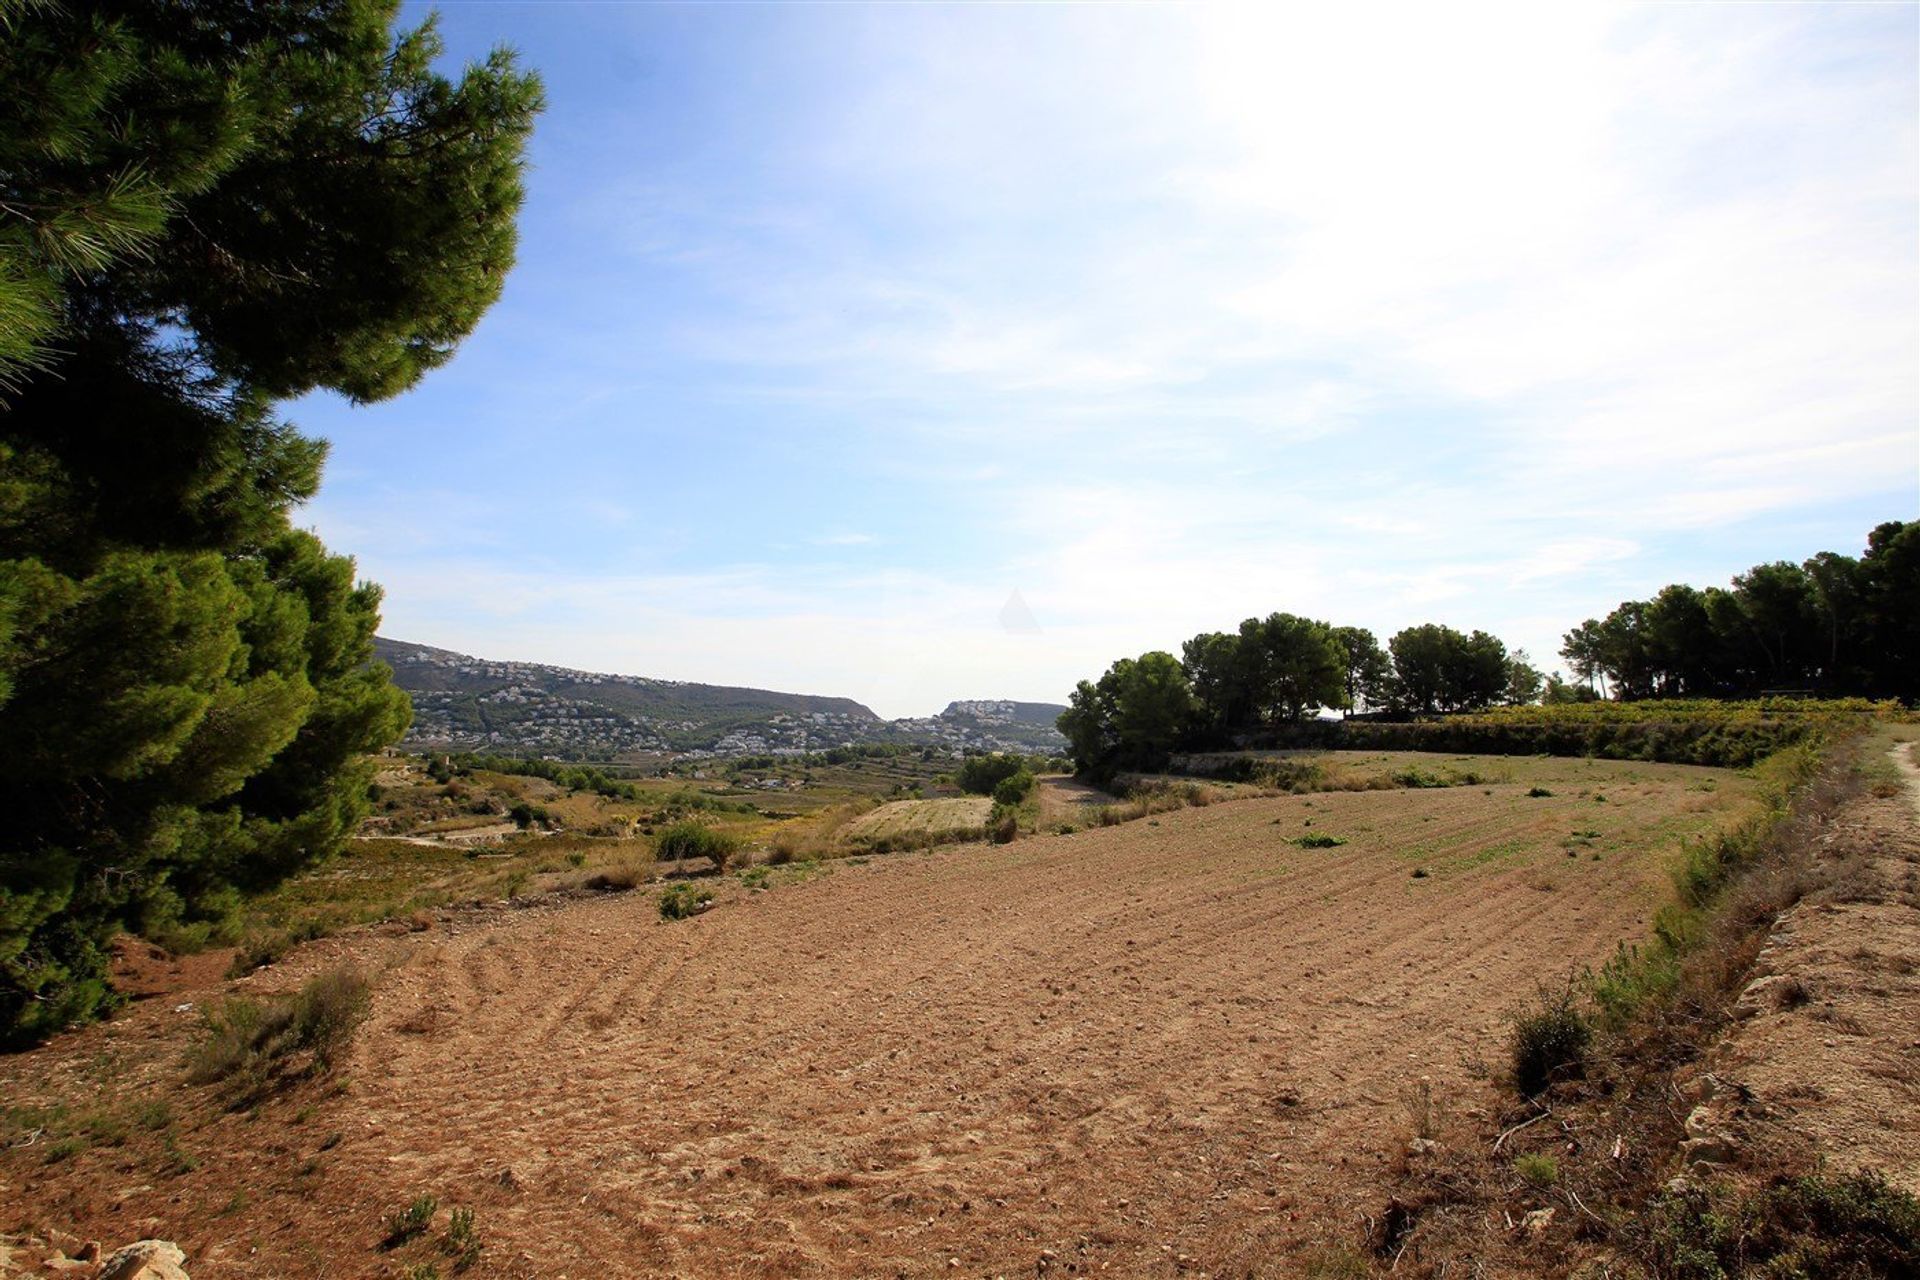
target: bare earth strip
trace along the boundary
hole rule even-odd
[[[1556,796],[1529,799],[1520,785],[1246,800],[1065,836],[885,858],[762,894],[729,893],[712,913],[660,925],[649,893],[453,921],[454,932],[322,941],[255,983],[279,989],[340,956],[389,965],[339,1095],[273,1104],[251,1120],[189,1102],[199,1169],[167,1176],[95,1149],[52,1167],[14,1156],[0,1164],[0,1202],[106,1240],[165,1233],[190,1249],[194,1277],[397,1275],[399,1256],[375,1253],[383,1217],[422,1193],[475,1208],[488,1251],[473,1276],[869,1276],[1297,1274],[1300,1250],[1320,1239],[1352,1240],[1381,1205],[1389,1165],[1407,1134],[1401,1093],[1422,1075],[1457,1113],[1490,1110],[1495,1096],[1470,1063],[1500,1055],[1506,1013],[1533,990],[1645,933],[1671,841],[1736,813],[1747,784],[1715,770],[1570,761],[1549,780]],[[105,1075],[124,1096],[176,1083],[192,1017],[150,1000],[119,1021],[0,1064],[0,1091],[19,1099],[71,1094]],[[1334,832],[1349,843],[1317,850],[1292,843],[1303,832]],[[1569,833],[1594,832],[1570,856]]]
[[[1761,1131],[1777,1124],[1806,1140],[1836,1169],[1877,1168],[1904,1189],[1920,1196],[1920,773],[1903,742],[1891,755],[1906,784],[1898,795],[1864,799],[1833,823],[1822,856],[1853,863],[1834,899],[1804,902],[1783,915],[1756,966],[1759,981],[1741,1007],[1754,1011],[1719,1053],[1715,1072],[1744,1086],[1753,1095],[1743,1109]],[[1765,997],[1782,978],[1793,982],[1796,999],[1788,1003]]]

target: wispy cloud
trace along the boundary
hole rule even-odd
[[[959,695],[1054,697],[1116,655],[1280,608],[1390,628],[1430,617],[1497,630],[1550,660],[1565,626],[1662,581],[1850,543],[1877,520],[1915,513],[1920,382],[1912,7],[1236,6],[654,11],[475,7],[449,15],[452,32],[521,43],[557,87],[519,274],[470,351],[413,397],[358,417],[319,412],[340,456],[314,520],[388,586],[393,630],[424,640],[666,674],[856,692],[917,712]],[[642,49],[675,72],[640,102],[632,75],[603,81],[580,45]],[[1010,590],[1044,626],[1002,626]],[[400,446],[394,421],[454,447]]]

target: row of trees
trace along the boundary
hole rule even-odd
[[[370,656],[380,593],[288,517],[318,486],[325,447],[275,416],[275,402],[327,387],[360,402],[396,395],[446,359],[496,297],[512,261],[523,155],[541,90],[503,51],[452,80],[431,69],[441,49],[431,25],[396,32],[398,0],[126,0],[81,4],[0,0],[0,540],[0,1045],[30,1042],[102,1007],[108,942],[122,927],[187,942],[220,934],[244,895],[339,849],[367,807],[368,754],[404,731],[410,706]]]
[[[1203,633],[1184,643],[1180,659],[1160,650],[1114,663],[1097,682],[1080,681],[1059,721],[1078,769],[1095,772],[1147,764],[1182,746],[1214,746],[1241,732],[1302,719],[1324,708],[1422,713],[1481,709],[1494,704],[1536,702],[1544,680],[1523,651],[1509,651],[1500,639],[1480,630],[1467,634],[1435,623],[1411,627],[1392,636],[1384,649],[1371,631],[1280,613],[1245,620],[1236,632]]]
[[[1649,600],[1625,602],[1602,619],[1590,619],[1567,633],[1561,653],[1573,675],[1596,694],[1621,698],[1746,696],[1770,690],[1796,689],[1912,700],[1920,696],[1920,522],[1885,522],[1874,529],[1860,558],[1824,551],[1798,565],[1785,561],[1760,565],[1733,579],[1730,588],[1668,585]]]

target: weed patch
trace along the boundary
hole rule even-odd
[[[189,1060],[188,1077],[193,1084],[226,1084],[238,1094],[237,1105],[248,1104],[297,1075],[320,1076],[330,1072],[371,1009],[371,986],[365,975],[349,966],[326,971],[307,982],[296,994],[267,1002],[232,998],[206,1016],[204,1036]]]
[[[658,908],[661,919],[670,921],[685,919],[704,911],[713,900],[713,892],[708,888],[683,883],[670,886],[660,894]]]

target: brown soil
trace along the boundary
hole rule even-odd
[[[707,915],[662,925],[651,893],[443,916],[429,933],[366,932],[316,943],[238,988],[280,991],[341,958],[381,969],[374,1013],[335,1085],[308,1084],[244,1117],[221,1112],[211,1092],[180,1085],[180,1061],[197,1021],[181,1004],[217,999],[223,987],[135,1004],[118,1020],[0,1063],[0,1095],[17,1104],[168,1097],[194,1168],[166,1167],[158,1133],[140,1132],[50,1163],[33,1149],[0,1152],[0,1229],[63,1228],[110,1242],[161,1234],[187,1247],[194,1278],[393,1275],[436,1256],[428,1239],[381,1253],[382,1219],[422,1194],[476,1209],[483,1276],[1293,1275],[1320,1242],[1360,1239],[1410,1131],[1406,1092],[1422,1076],[1454,1115],[1487,1117],[1499,1102],[1477,1061],[1500,1056],[1507,1013],[1535,989],[1643,934],[1661,888],[1659,848],[1736,810],[1745,784],[1716,771],[1569,761],[1554,798],[1527,798],[1517,785],[1244,800],[1066,836],[879,859],[758,895],[730,887]],[[1605,858],[1565,848],[1571,828],[1600,831]],[[1293,842],[1305,831],[1338,833],[1346,845],[1310,850]],[[1575,788],[1604,781],[1609,804]]]
[[[1834,823],[1821,852],[1832,887],[1789,911],[1778,922],[1756,966],[1757,985],[1743,1004],[1750,1014],[1716,1055],[1715,1074],[1743,1086],[1741,1117],[1761,1142],[1777,1127],[1802,1140],[1836,1171],[1875,1167],[1908,1192],[1920,1192],[1920,776],[1904,743],[1890,756],[1907,782],[1899,794],[1864,798]]]

